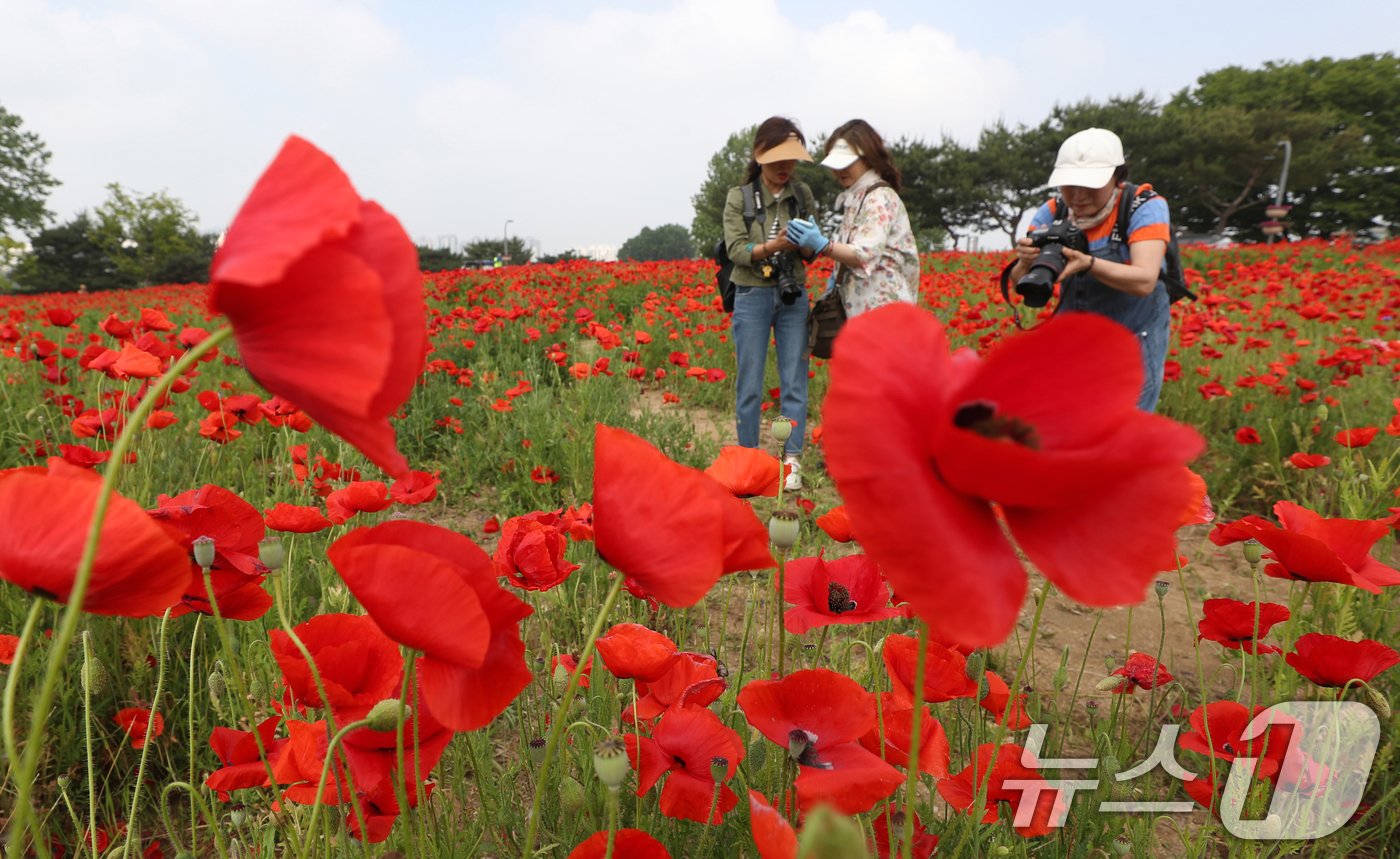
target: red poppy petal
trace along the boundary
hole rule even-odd
[[[853,679],[826,669],[806,669],[797,671],[778,681],[754,680],[745,685],[738,694],[738,702],[749,723],[771,740],[786,749],[789,741],[789,732],[796,728],[816,735],[819,746],[855,742],[875,724],[874,698]]]
[[[646,832],[634,829],[620,829],[615,831],[614,842],[613,859],[670,859],[670,855],[662,844]],[[608,830],[603,830],[587,838],[568,854],[567,859],[604,859],[607,852]]]
[[[796,859],[798,846],[797,837],[790,824],[766,799],[762,794],[754,790],[749,790],[750,808],[750,820],[752,835],[761,859]]]
[[[649,683],[657,680],[668,672],[675,664],[679,656],[676,644],[669,638],[642,625],[623,622],[614,626],[598,639],[595,646],[606,667],[615,677],[630,678]]]
[[[903,774],[855,742],[820,749],[820,761],[831,768],[802,766],[795,782],[801,807],[805,812],[820,803],[830,804],[844,814],[857,814],[867,811],[880,801],[892,795],[904,781]]]

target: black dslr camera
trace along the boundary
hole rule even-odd
[[[1088,241],[1081,229],[1066,220],[1056,220],[1052,224],[1032,231],[1028,236],[1033,246],[1040,248],[1040,253],[1032,262],[1030,271],[1016,283],[1015,289],[1028,307],[1043,307],[1050,301],[1053,285],[1059,278],[1065,266],[1063,247],[1088,253]]]
[[[786,305],[791,305],[801,296],[806,280],[806,272],[803,264],[796,254],[785,252],[779,252],[771,260],[776,277],[780,300]]]

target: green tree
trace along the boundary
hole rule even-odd
[[[707,251],[723,238],[722,222],[724,206],[729,189],[742,183],[752,154],[753,138],[758,126],[752,125],[730,134],[723,146],[710,158],[706,177],[699,190],[692,198],[694,213],[691,230],[695,245]]]
[[[504,244],[501,239],[479,238],[475,239],[464,247],[462,254],[466,259],[479,264],[490,264],[498,257],[502,257],[503,248],[507,249],[509,260],[502,259],[512,265],[526,264],[532,260],[534,252],[523,239],[512,235]]]
[[[123,272],[94,239],[94,225],[87,213],[81,213],[71,221],[39,231],[33,238],[31,251],[14,270],[13,279],[24,290],[39,292],[71,292],[83,287],[93,291],[126,288],[137,285],[132,276]]]
[[[695,248],[685,227],[677,224],[668,224],[655,228],[645,227],[636,235],[624,242],[618,252],[618,260],[634,260],[645,261],[690,259],[695,256]]]
[[[970,166],[973,194],[970,202],[971,228],[982,231],[1001,230],[1012,244],[1018,239],[1017,229],[1024,215],[1042,203],[1046,197],[1044,190],[1060,141],[1057,134],[1048,121],[1034,127],[1019,125],[1012,129],[999,119],[996,124],[982,130]]]
[[[554,264],[558,263],[585,260],[589,258],[573,249],[569,249],[557,254],[548,254],[540,256],[536,261],[542,264]]]
[[[904,186],[901,197],[905,204],[921,251],[937,249],[947,239],[956,250],[963,239],[986,228],[981,217],[976,173],[975,152],[946,137],[935,145],[918,140],[901,140],[891,146],[891,153],[900,169]]]
[[[52,216],[45,205],[48,194],[59,184],[46,170],[51,156],[46,146],[35,133],[21,130],[22,119],[0,107],[0,236],[14,228],[29,232],[38,232]]]
[[[140,286],[164,282],[206,279],[213,250],[213,240],[196,229],[196,217],[179,201],[162,191],[146,195],[128,191],[116,183],[108,184],[109,197],[96,211],[91,232],[92,241],[101,249],[125,278]]]
[[[432,248],[418,244],[417,248],[420,270],[430,272],[460,269],[466,267],[469,259],[462,253],[443,248]]]

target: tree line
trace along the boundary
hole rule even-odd
[[[1275,200],[1286,150],[1281,141],[1292,144],[1287,180],[1288,234],[1295,236],[1326,236],[1400,224],[1400,56],[1386,52],[1351,58],[1266,63],[1260,68],[1230,67],[1206,73],[1162,104],[1143,93],[1056,106],[1038,125],[995,122],[967,146],[945,135],[937,141],[903,138],[889,144],[905,185],[902,195],[922,248],[959,247],[972,235],[1000,231],[1013,243],[1021,217],[1047,199],[1046,181],[1061,142],[1072,133],[1094,126],[1111,129],[1122,138],[1133,182],[1149,182],[1168,200],[1176,229],[1249,241],[1261,238],[1265,208]],[[711,159],[705,181],[692,199],[694,214],[690,232],[699,248],[710,248],[722,235],[722,212],[727,189],[741,182],[749,159],[754,127],[735,132]],[[803,166],[798,175],[812,187],[820,206],[829,207],[839,190],[829,169]],[[827,208],[818,214],[829,224],[833,216]],[[822,138],[809,141],[820,152]]]

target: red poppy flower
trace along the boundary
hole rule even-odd
[[[654,681],[636,681],[636,703],[623,712],[623,720],[629,723],[648,721],[677,706],[692,705],[705,707],[717,700],[727,688],[727,683],[718,675],[718,662],[713,656],[681,651],[670,668]]]
[[[217,726],[211,733],[209,744],[223,766],[209,775],[204,782],[224,802],[228,801],[233,790],[268,786],[268,768],[261,760],[257,741],[252,732]],[[281,720],[281,716],[272,716],[260,723],[256,730],[270,762],[275,762],[287,740],[275,738],[275,732]]]
[[[762,794],[755,790],[749,789],[751,831],[760,859],[796,859],[798,847],[797,836],[785,817],[772,806]]]
[[[1196,708],[1189,717],[1191,730],[1178,735],[1178,744],[1180,748],[1206,755],[1225,762],[1233,761],[1236,757],[1259,758],[1254,773],[1263,778],[1276,779],[1284,761],[1289,743],[1289,733],[1296,726],[1277,721],[1248,741],[1241,738],[1253,719],[1268,708],[1263,705],[1256,706],[1252,713],[1246,705],[1233,701],[1220,701]]]
[[[358,813],[352,809],[346,816],[346,825],[352,838],[370,843],[380,843],[387,840],[400,813],[400,808],[396,791],[389,781],[381,781],[366,790],[361,789],[357,779],[357,792]],[[416,808],[419,801],[419,793],[410,789],[405,792],[409,808]],[[431,795],[433,785],[429,784],[422,793],[423,798]],[[361,816],[364,820],[365,832],[361,831]]]
[[[379,628],[370,616],[341,614],[317,615],[293,629],[312,657],[330,700],[323,701],[305,658],[287,633],[279,628],[269,631],[270,647],[294,700],[310,707],[330,707],[339,722],[347,710],[353,709],[362,715],[381,700],[398,697],[403,665],[397,646]]]
[[[815,520],[816,524],[834,541],[844,543],[855,540],[844,504],[833,508]]]
[[[1300,637],[1296,643],[1294,651],[1286,654],[1285,661],[1301,675],[1319,686],[1341,688],[1354,679],[1370,683],[1376,675],[1400,663],[1400,654],[1385,644],[1372,640],[1354,641],[1320,633],[1310,633]]]
[[[1015,696],[1014,704],[1008,684],[996,672],[984,671],[989,691],[979,702],[979,707],[990,714],[996,724],[1004,724],[1013,730],[1023,730],[1034,722],[1026,710],[1027,695],[1023,693]]]
[[[880,711],[877,725],[860,738],[863,747],[895,766],[908,768],[912,737],[914,709],[909,702],[892,693],[882,692],[879,696]],[[944,728],[925,705],[920,717],[919,769],[939,779],[948,775],[950,747]]]
[[[265,535],[265,524],[258,510],[233,492],[217,485],[207,484],[196,490],[191,490],[172,497],[160,495],[157,507],[148,512],[153,518],[170,524],[184,534],[186,546],[190,553],[191,578],[202,584],[202,571],[193,558],[193,542],[204,536],[213,540],[214,559],[210,566],[211,571],[234,573],[250,578],[264,576],[268,571],[259,558],[259,543]]]
[[[318,793],[317,789],[325,765],[329,742],[327,723],[323,720],[312,722],[289,720],[286,724],[289,736],[273,766],[273,774],[278,784],[287,786],[281,797],[291,802],[307,805],[321,803],[328,805],[338,805],[350,798],[344,768],[337,753],[337,761],[333,762],[323,789]]]
[[[7,634],[0,634],[0,664],[7,665],[12,665],[18,646],[20,640],[18,636]]]
[[[1263,442],[1257,430],[1249,425],[1236,430],[1235,437],[1236,442],[1242,445],[1257,445]]]
[[[600,657],[610,672],[618,678],[650,682],[657,680],[668,672],[675,664],[679,657],[677,646],[671,639],[642,625],[631,623],[622,623],[614,626],[597,639],[595,646]]]
[[[646,832],[635,829],[617,829],[614,834],[613,859],[671,859],[670,855],[662,844]],[[569,853],[566,859],[603,859],[607,854],[608,831],[603,829],[583,841]]]
[[[410,471],[407,475],[394,481],[389,490],[390,496],[395,502],[405,505],[416,505],[435,500],[440,480],[436,472]]]
[[[893,793],[904,779],[896,769],[860,745],[859,740],[876,725],[875,698],[851,678],[826,669],[799,670],[777,681],[752,680],[738,693],[738,702],[751,726],[794,756],[800,768],[795,784],[801,809],[806,811],[818,803],[829,803],[844,814],[861,813]]]
[[[141,749],[146,745],[146,732],[150,729],[152,738],[163,735],[164,723],[163,718],[159,712],[154,712],[148,708],[129,707],[119,710],[113,717],[113,721],[127,734],[134,749]]]
[[[1379,427],[1361,427],[1357,428],[1349,428],[1338,432],[1334,437],[1337,443],[1348,448],[1364,448],[1372,442],[1379,432]]]
[[[832,625],[847,625],[871,622],[902,616],[903,611],[890,605],[889,590],[873,560],[864,555],[850,555],[828,563],[820,556],[797,558],[787,563],[784,584],[784,599],[793,606],[785,611],[784,622],[788,633],[801,634],[811,629]]]
[[[891,804],[887,804],[874,815],[872,821],[874,840],[873,846],[875,855],[879,859],[897,859],[902,856],[901,850],[905,821],[903,807]],[[930,834],[916,815],[913,825],[913,841],[910,854],[913,859],[929,859],[935,854],[939,840],[938,836]]]
[[[382,630],[394,640],[423,653],[418,670],[426,703],[439,722],[455,730],[468,731],[484,726],[509,705],[531,679],[518,626],[533,610],[497,584],[491,559],[468,538],[444,528],[410,520],[401,520],[352,531],[332,544],[327,555],[347,585]]]
[[[210,266],[211,306],[234,323],[242,364],[266,389],[295,403],[319,424],[354,445],[377,465],[396,477],[408,472],[408,464],[396,448],[388,418],[406,401],[421,371],[427,343],[421,275],[413,243],[396,220],[375,203],[361,200],[340,168],[325,154],[300,137],[290,137],[239,210]]]
[[[1135,408],[1142,379],[1137,342],[1122,326],[1092,314],[1064,314],[1036,330],[999,343],[983,361],[964,351],[951,356],[943,329],[932,313],[898,302],[857,317],[842,332],[847,344],[831,364],[831,383],[824,411],[828,464],[856,532],[895,590],[941,639],[971,646],[996,645],[1010,633],[1027,588],[1025,571],[991,507],[998,504],[1013,536],[1034,565],[1075,601],[1102,606],[1139,602],[1156,573],[1173,565],[1176,527],[1192,493],[1183,465],[1202,450],[1203,440],[1193,429]],[[1053,366],[1059,383],[1049,387],[1025,382]],[[938,533],[938,571],[929,573],[929,533]]]
[[[1279,501],[1273,506],[1281,528],[1258,516],[1247,516],[1235,522],[1216,526],[1209,536],[1213,543],[1224,545],[1253,538],[1269,549],[1264,558],[1275,561],[1265,567],[1265,574],[1278,578],[1332,582],[1352,585],[1378,594],[1382,588],[1400,584],[1400,571],[1384,565],[1370,556],[1371,547],[1390,531],[1393,523],[1390,518],[1375,520],[1327,519],[1312,511],[1288,501]]]
[[[505,577],[512,585],[525,590],[547,591],[563,583],[580,566],[566,560],[567,539],[557,527],[527,517],[512,517],[503,524],[500,538],[493,557],[497,575]]]
[[[1198,625],[1198,641],[1202,639],[1214,641],[1230,649],[1240,650],[1252,654],[1281,653],[1279,648],[1261,643],[1257,639],[1267,635],[1271,627],[1290,618],[1290,610],[1283,605],[1272,603],[1257,604],[1253,602],[1247,603],[1225,598],[1207,599],[1203,605],[1203,616]],[[1256,635],[1256,605],[1258,614],[1258,626]]]
[[[925,676],[922,700],[931,704],[961,698],[975,697],[979,684],[967,676],[966,658],[963,654],[931,639],[926,646]],[[911,705],[914,699],[913,691],[917,665],[918,640],[910,636],[891,634],[885,638],[881,652],[893,692],[902,702]]]
[[[1034,757],[1021,747],[1011,744],[997,746],[993,754],[993,744],[983,744],[977,748],[968,766],[958,774],[938,782],[937,791],[953,808],[972,814],[977,792],[986,784],[982,823],[993,823],[1000,817],[999,804],[1004,802],[1010,805],[1013,815],[1013,828],[1025,838],[1048,834],[1063,822],[1068,810],[1057,789],[1048,785],[1034,791],[1019,782],[1045,782]],[[1032,809],[1023,808],[1024,803],[1033,796],[1035,805]]]
[[[785,477],[790,470],[790,466],[780,462],[777,458],[763,450],[738,446],[724,446],[717,457],[704,471],[737,497],[746,498],[758,496],[777,496],[780,472]]]
[[[393,503],[385,483],[377,481],[361,481],[357,480],[331,492],[326,497],[327,517],[335,524],[342,524],[362,512],[378,512],[388,508]]]
[[[1303,470],[1316,468],[1328,465],[1331,461],[1329,457],[1319,454],[1311,454],[1299,452],[1290,455],[1288,461],[1296,468]]]
[[[1140,652],[1133,652],[1129,656],[1124,665],[1111,672],[1111,676],[1119,676],[1125,678],[1121,684],[1112,690],[1115,694],[1132,693],[1138,688],[1149,690],[1172,682],[1175,677],[1153,657]]]
[[[645,441],[628,432],[598,424],[595,431],[594,478],[593,496],[595,543],[599,555],[613,567],[632,578],[654,598],[673,607],[689,607],[699,601],[724,573],[776,567],[769,549],[767,530],[747,504],[729,494],[721,485],[701,472],[674,463]]]
[[[1189,469],[1185,469],[1189,483],[1192,488],[1191,499],[1182,511],[1178,527],[1199,524],[1207,524],[1215,520],[1215,512],[1204,480],[1200,475]]]
[[[103,481],[96,474],[55,459],[45,467],[0,471],[0,536],[0,578],[29,592],[61,602],[67,602]],[[179,600],[190,579],[189,557],[177,531],[153,519],[134,502],[113,492],[101,530],[99,548],[83,607],[88,613],[137,617],[157,615]]]
[[[659,808],[667,817],[719,824],[725,815],[737,805],[738,798],[725,782],[732,778],[745,753],[743,742],[737,733],[728,727],[710,710],[695,706],[683,706],[668,710],[656,724],[648,738],[629,733],[624,736],[629,757],[638,774],[637,796],[646,794],[663,775],[669,774],[661,793]],[[716,769],[723,772],[720,786],[716,786]]]
[[[314,533],[332,527],[333,523],[316,507],[290,504],[279,502],[264,512],[264,520],[267,528],[275,531],[291,533]]]
[[[217,602],[221,617],[225,620],[251,621],[263,617],[272,606],[272,598],[263,587],[264,576],[250,579],[238,574],[218,572],[210,574],[214,587],[214,598]],[[183,595],[180,602],[173,607],[171,613],[172,618],[183,616],[193,612],[213,616],[213,608],[204,582],[200,580],[195,585],[195,589]]]

